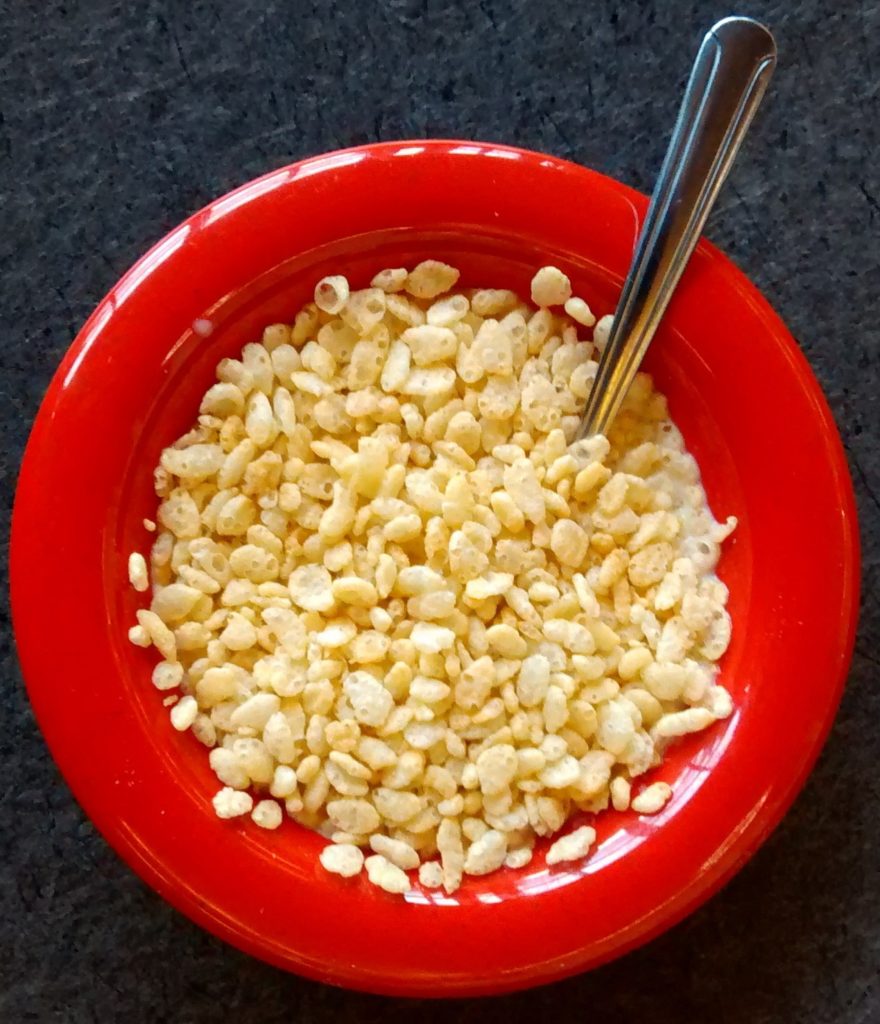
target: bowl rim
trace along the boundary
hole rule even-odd
[[[77,801],[108,842],[141,877],[187,916],[239,948],[281,966],[320,980],[376,992],[413,995],[456,995],[508,991],[560,978],[603,962],[641,944],[675,924],[716,892],[756,851],[780,821],[804,783],[826,739],[838,707],[853,650],[859,598],[859,539],[854,495],[845,453],[828,404],[803,353],[762,295],[728,258],[704,239],[698,248],[732,275],[742,293],[776,323],[777,340],[784,345],[793,371],[810,399],[830,446],[841,514],[841,551],[847,570],[847,584],[840,610],[841,668],[828,693],[817,728],[804,745],[770,816],[752,822],[739,834],[735,854],[709,879],[696,879],[689,892],[668,909],[660,922],[652,921],[636,939],[586,964],[557,965],[534,975],[461,986],[449,991],[399,978],[368,978],[337,964],[329,971],[304,961],[295,965],[260,943],[259,937],[242,935],[229,928],[153,868],[132,836],[116,826],[113,807],[93,799],[85,772],[58,751],[64,747],[62,725],[47,712],[48,681],[31,656],[42,611],[29,584],[30,558],[38,543],[39,525],[34,516],[41,490],[40,445],[64,399],[63,385],[87,358],[90,346],[116,310],[114,297],[122,288],[137,289],[181,228],[204,231],[207,213],[221,203],[237,203],[240,209],[261,201],[262,187],[283,172],[301,172],[304,167],[317,175],[346,166],[346,159],[355,156],[391,157],[407,147],[437,156],[465,146],[509,155],[526,168],[540,162],[627,197],[643,215],[648,200],[643,195],[604,175],[550,155],[495,143],[453,139],[419,139],[390,141],[320,154],[268,172],[215,199],[164,236],[131,266],[96,307],[65,354],[49,386],[34,423],[23,458],[13,510],[10,552],[10,587],[13,625],[29,697],[44,737]]]

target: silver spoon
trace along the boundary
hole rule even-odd
[[[776,63],[776,46],[769,29],[749,18],[728,17],[715,24],[702,40],[618,306],[577,439],[607,433],[652,339],[761,100]]]

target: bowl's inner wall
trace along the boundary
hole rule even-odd
[[[127,552],[148,549],[151,539],[141,520],[155,517],[157,500],[152,489],[152,472],[162,448],[193,426],[202,394],[214,381],[216,364],[224,357],[238,355],[243,344],[259,339],[265,324],[289,321],[312,296],[314,283],[327,273],[345,272],[354,287],[363,287],[384,266],[411,266],[425,258],[441,258],[462,270],[462,287],[510,287],[528,299],[530,279],[537,267],[553,262],[571,276],[575,293],[585,298],[598,316],[613,311],[621,280],[599,265],[504,234],[475,236],[469,230],[452,228],[436,232],[398,230],[343,239],[292,258],[206,310],[197,328],[168,341],[161,386],[132,422],[131,456],[123,474],[115,515],[106,532],[105,591],[116,652],[130,700],[160,757],[193,795],[193,814],[211,813],[207,801],[220,786],[207,764],[207,750],[190,734],[180,735],[171,730],[161,696],[148,682],[156,656],[127,644],[126,631],[143,599],[123,586]],[[698,460],[713,510],[717,516],[737,515],[742,525],[726,548],[718,571],[731,590],[730,608],[735,622],[733,646],[725,657],[722,678],[737,700],[738,716],[671,748],[658,775],[675,786],[677,797],[667,814],[676,814],[696,791],[728,744],[749,689],[737,668],[744,645],[751,561],[748,510],[731,453],[705,396],[709,366],[682,336],[669,329],[658,336],[649,367],[659,388],[668,395],[673,416]],[[508,897],[562,885],[597,871],[644,842],[668,815],[645,820],[609,810],[600,817],[599,843],[587,863],[548,873],[540,856],[525,870],[468,879],[453,901],[478,901],[486,893]],[[325,840],[289,821],[279,833],[265,835],[254,829],[250,841],[296,870],[308,870]],[[446,897],[429,891],[412,893],[411,900],[433,902]]]

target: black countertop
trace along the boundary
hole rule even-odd
[[[349,994],[283,974],[222,944],[173,911],[123,865],[84,819],[52,763],[30,713],[14,655],[4,583],[0,620],[0,1014],[2,1022],[243,1022],[452,1020],[602,1019],[670,1022],[864,1024],[880,1020],[880,771],[880,564],[880,349],[876,325],[880,270],[880,83],[880,4],[843,1],[835,12],[819,0],[755,2],[745,12],[766,20],[776,31],[782,57],[772,89],[707,232],[754,279],[790,326],[818,374],[844,435],[858,495],[863,542],[863,608],[855,658],[839,717],[820,763],[784,824],[741,874],[697,913],[663,937],[608,967],[560,984],[492,1001],[418,1004]],[[37,405],[62,354],[94,305],[139,254],[194,209],[247,179],[304,155],[378,139],[433,136],[477,137],[553,151],[650,190],[700,32],[730,10],[720,2],[465,0],[171,2],[2,2],[5,43],[0,54],[0,266],[3,541],[19,458]]]

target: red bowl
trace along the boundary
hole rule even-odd
[[[190,425],[218,360],[258,337],[264,324],[291,318],[324,273],[343,271],[359,286],[381,267],[437,256],[462,268],[463,283],[526,289],[534,268],[550,261],[564,268],[598,314],[612,311],[646,207],[645,197],[592,171],[541,154],[479,143],[420,141],[369,146],[310,159],[271,173],[210,204],[164,238],[120,280],[86,323],[52,381],[27,446],[14,511],[11,560],[13,613],[21,661],[38,721],[72,791],[105,837],[144,879],[194,921],[253,955],[316,979],[382,993],[447,996],[508,991],[573,974],[621,954],[671,926],[721,886],[763,842],[802,786],[833,720],[851,654],[858,599],[858,539],[851,483],[838,434],[817,382],[784,325],[745,277],[711,245],[700,243],[652,350],[650,366],[700,467],[713,511],[741,522],[722,559],[719,572],[730,588],[734,634],[721,673],[737,704],[733,718],[675,747],[655,776],[673,784],[674,799],[653,819],[610,811],[598,816],[598,846],[585,863],[547,868],[541,851],[528,868],[470,880],[452,897],[416,889],[405,900],[387,896],[361,879],[345,882],[318,867],[321,838],[287,821],[278,833],[216,820],[209,800],[217,788],[203,746],[173,731],[148,675],[154,659],[125,637],[142,599],[126,585],[126,555],[150,543],[141,521],[156,510],[150,475],[161,449]]]

